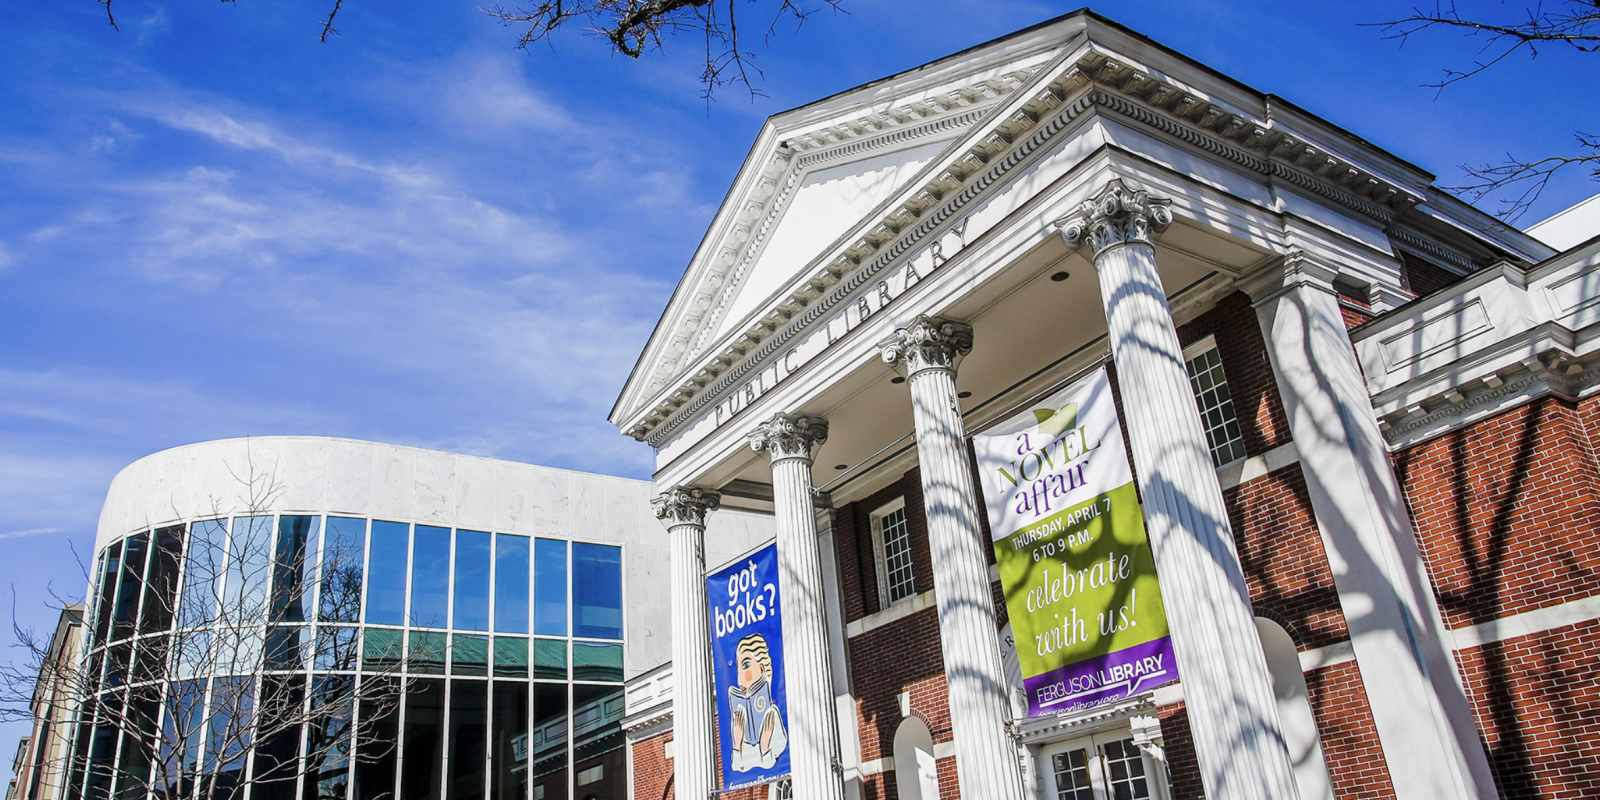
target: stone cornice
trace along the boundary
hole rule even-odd
[[[989,134],[973,138],[965,151],[948,156],[920,189],[901,193],[905,200],[858,224],[856,242],[825,251],[815,274],[787,297],[779,296],[751,328],[712,356],[624,431],[658,448],[671,434],[743,379],[771,360],[785,345],[868,284],[874,275],[914,252],[918,244],[957,218],[960,211],[1080,117],[1092,111],[1108,112],[1149,127],[1265,177],[1282,179],[1385,225],[1424,198],[1276,128],[1274,122],[1251,119],[1197,96],[1174,83],[1130,66],[1091,46],[1088,53],[1048,74],[1034,74],[1022,103],[992,110]]]

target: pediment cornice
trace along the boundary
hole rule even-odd
[[[784,345],[867,286],[875,274],[918,251],[919,244],[957,219],[960,211],[1086,113],[1103,113],[1272,181],[1282,182],[1385,227],[1426,198],[1404,181],[1364,165],[1266,113],[1252,114],[1091,43],[1042,67],[984,111],[984,117],[877,210],[862,219],[723,341],[711,341],[703,314],[694,330],[700,338],[683,337],[682,354],[700,353],[690,364],[676,362],[654,375],[650,402],[620,421],[627,434],[656,446],[741,380],[766,365]],[[791,160],[805,148],[849,146],[846,131],[830,125],[824,133],[784,139]],[[691,352],[691,341],[703,343]]]

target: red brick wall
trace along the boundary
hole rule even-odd
[[[899,696],[902,691],[910,691],[912,709],[923,716],[935,743],[952,741],[952,736],[936,609],[930,608],[850,639],[853,691],[857,701],[860,728],[862,759],[867,761],[893,755],[894,734],[902,719]]]
[[[674,798],[673,779],[674,760],[665,757],[665,745],[672,740],[673,736],[670,730],[663,734],[635,742],[632,746],[632,764],[634,791],[631,800],[667,800]]]
[[[1163,747],[1167,762],[1173,793],[1173,800],[1201,800],[1205,795],[1189,725],[1187,710],[1183,703],[1161,708],[1159,714],[1162,729]]]
[[[1178,329],[1179,340],[1185,347],[1213,334],[1239,420],[1246,450],[1250,456],[1260,455],[1290,440],[1289,427],[1275,380],[1259,322],[1248,296],[1238,291],[1219,300],[1215,307]]]
[[[1404,287],[1419,297],[1426,295],[1450,285],[1461,277],[1422,259],[1402,253],[1402,265],[1401,276]]]
[[[1316,720],[1324,756],[1330,774],[1335,795],[1340,800],[1395,797],[1372,714],[1362,686],[1357,662],[1351,661],[1322,668],[1306,674],[1308,698]]]
[[[1397,455],[1395,463],[1415,518],[1417,533],[1448,626],[1453,629],[1600,593],[1600,487],[1584,420],[1596,401],[1586,401],[1584,411],[1561,399],[1545,398],[1413,447]]]
[[[841,573],[841,603],[844,620],[850,623],[879,610],[879,591],[871,527],[871,514],[877,509],[899,497],[905,497],[906,516],[911,542],[915,587],[919,593],[934,588],[919,470],[913,469],[896,482],[869,497],[838,509],[836,523],[836,551]]]
[[[1507,800],[1600,798],[1600,661],[1600,620],[1460,651],[1457,657],[1502,796]]]
[[[1224,498],[1256,614],[1276,621],[1288,630],[1301,650],[1333,644],[1349,638],[1334,581],[1316,525],[1301,466],[1295,464],[1225,491]]]

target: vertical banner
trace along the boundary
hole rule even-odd
[[[772,544],[709,576],[707,582],[723,791],[769,782],[790,773],[776,546]]]
[[[1029,717],[1052,715],[1107,704],[1177,679],[1164,607],[1107,372],[1103,368],[974,439],[982,487],[1025,690]]]

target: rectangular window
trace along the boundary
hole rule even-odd
[[[411,631],[406,666],[408,671],[414,673],[444,675],[445,671],[447,643],[447,635],[441,632]]]
[[[406,578],[408,574],[409,524],[375,520],[371,523],[371,548],[365,620],[368,624],[399,625],[405,623]]]
[[[535,542],[535,633],[540,635],[567,636],[567,541],[538,539]]]
[[[567,641],[561,640],[534,639],[533,643],[534,665],[534,677],[538,679],[555,680],[564,680],[568,679],[567,658]]]
[[[501,633],[528,633],[530,549],[529,537],[497,533],[495,540],[495,618],[494,631]]]
[[[572,634],[576,637],[610,639],[622,639],[622,592],[621,547],[582,543],[572,543],[574,617]]]
[[[1213,337],[1209,336],[1185,349],[1186,366],[1214,463],[1218,467],[1246,457],[1242,435],[1218,350]]]
[[[874,512],[870,518],[874,540],[881,609],[911,598],[917,593],[912,555],[910,530],[902,497]]]
[[[451,693],[450,734],[449,752],[450,776],[447,797],[451,800],[482,800],[485,792],[487,763],[485,747],[488,704],[487,683],[483,681],[452,681]]]
[[[1142,756],[1131,738],[1107,743],[1102,749],[1108,783],[1113,797],[1123,800],[1143,800],[1151,796]]]
[[[329,516],[327,524],[320,568],[319,617],[324,622],[358,622],[364,581],[364,564],[366,552],[367,523],[365,519]]]
[[[270,615],[270,622],[306,622],[316,562],[319,533],[319,518],[315,516],[284,515],[279,518],[277,541],[274,560]]]
[[[154,549],[151,555],[142,614],[139,629],[141,633],[151,633],[167,630],[172,622],[176,601],[183,543],[183,528],[179,526],[155,530]]]
[[[122,563],[122,571],[113,614],[112,640],[125,639],[133,633],[142,588],[146,557],[149,547],[149,533],[145,532],[130,537],[126,540]]]
[[[450,528],[414,525],[410,611],[410,621],[413,626],[443,628],[447,626],[448,616],[451,534]]]
[[[453,597],[452,627],[460,630],[487,631],[489,620],[491,550],[491,536],[487,532],[456,530],[456,539]]]
[[[419,679],[407,688],[404,713],[404,731],[401,787],[400,800],[439,800],[441,793],[443,759],[445,681],[441,679]]]
[[[225,594],[226,601],[221,607],[221,613],[235,623],[263,621],[267,607],[267,591],[272,562],[273,518],[268,516],[234,518],[230,531]]]
[[[495,677],[508,678],[527,678],[529,662],[528,640],[524,638],[498,637],[494,638],[494,663],[493,668]]]
[[[488,670],[489,644],[486,636],[470,636],[456,635],[453,639],[451,662],[451,674],[455,676],[468,676],[481,677],[486,675]]]
[[[493,688],[491,800],[527,800],[527,771],[525,762],[528,728],[528,684],[518,681],[496,681]],[[526,676],[526,647],[523,639],[523,675]]]
[[[568,686],[564,684],[545,684],[535,683],[534,687],[533,720],[529,762],[535,765],[532,779],[534,796],[552,800],[561,800],[568,797],[567,749],[569,724]]]
[[[363,681],[372,681],[370,688],[364,691],[358,702],[358,726],[356,731],[357,753],[352,800],[393,800],[398,759],[400,697],[403,690],[398,679],[364,677]]]
[[[184,560],[183,587],[179,610],[179,627],[192,628],[202,626],[214,620],[219,599],[225,561],[226,525],[225,520],[211,520],[192,523],[190,531],[190,541]]]
[[[580,681],[622,682],[623,678],[623,651],[621,645],[580,642],[572,642],[573,679]]]
[[[1055,754],[1052,759],[1052,768],[1055,779],[1058,800],[1094,800],[1093,789],[1090,779],[1087,751],[1083,749],[1074,749],[1069,751]]]

